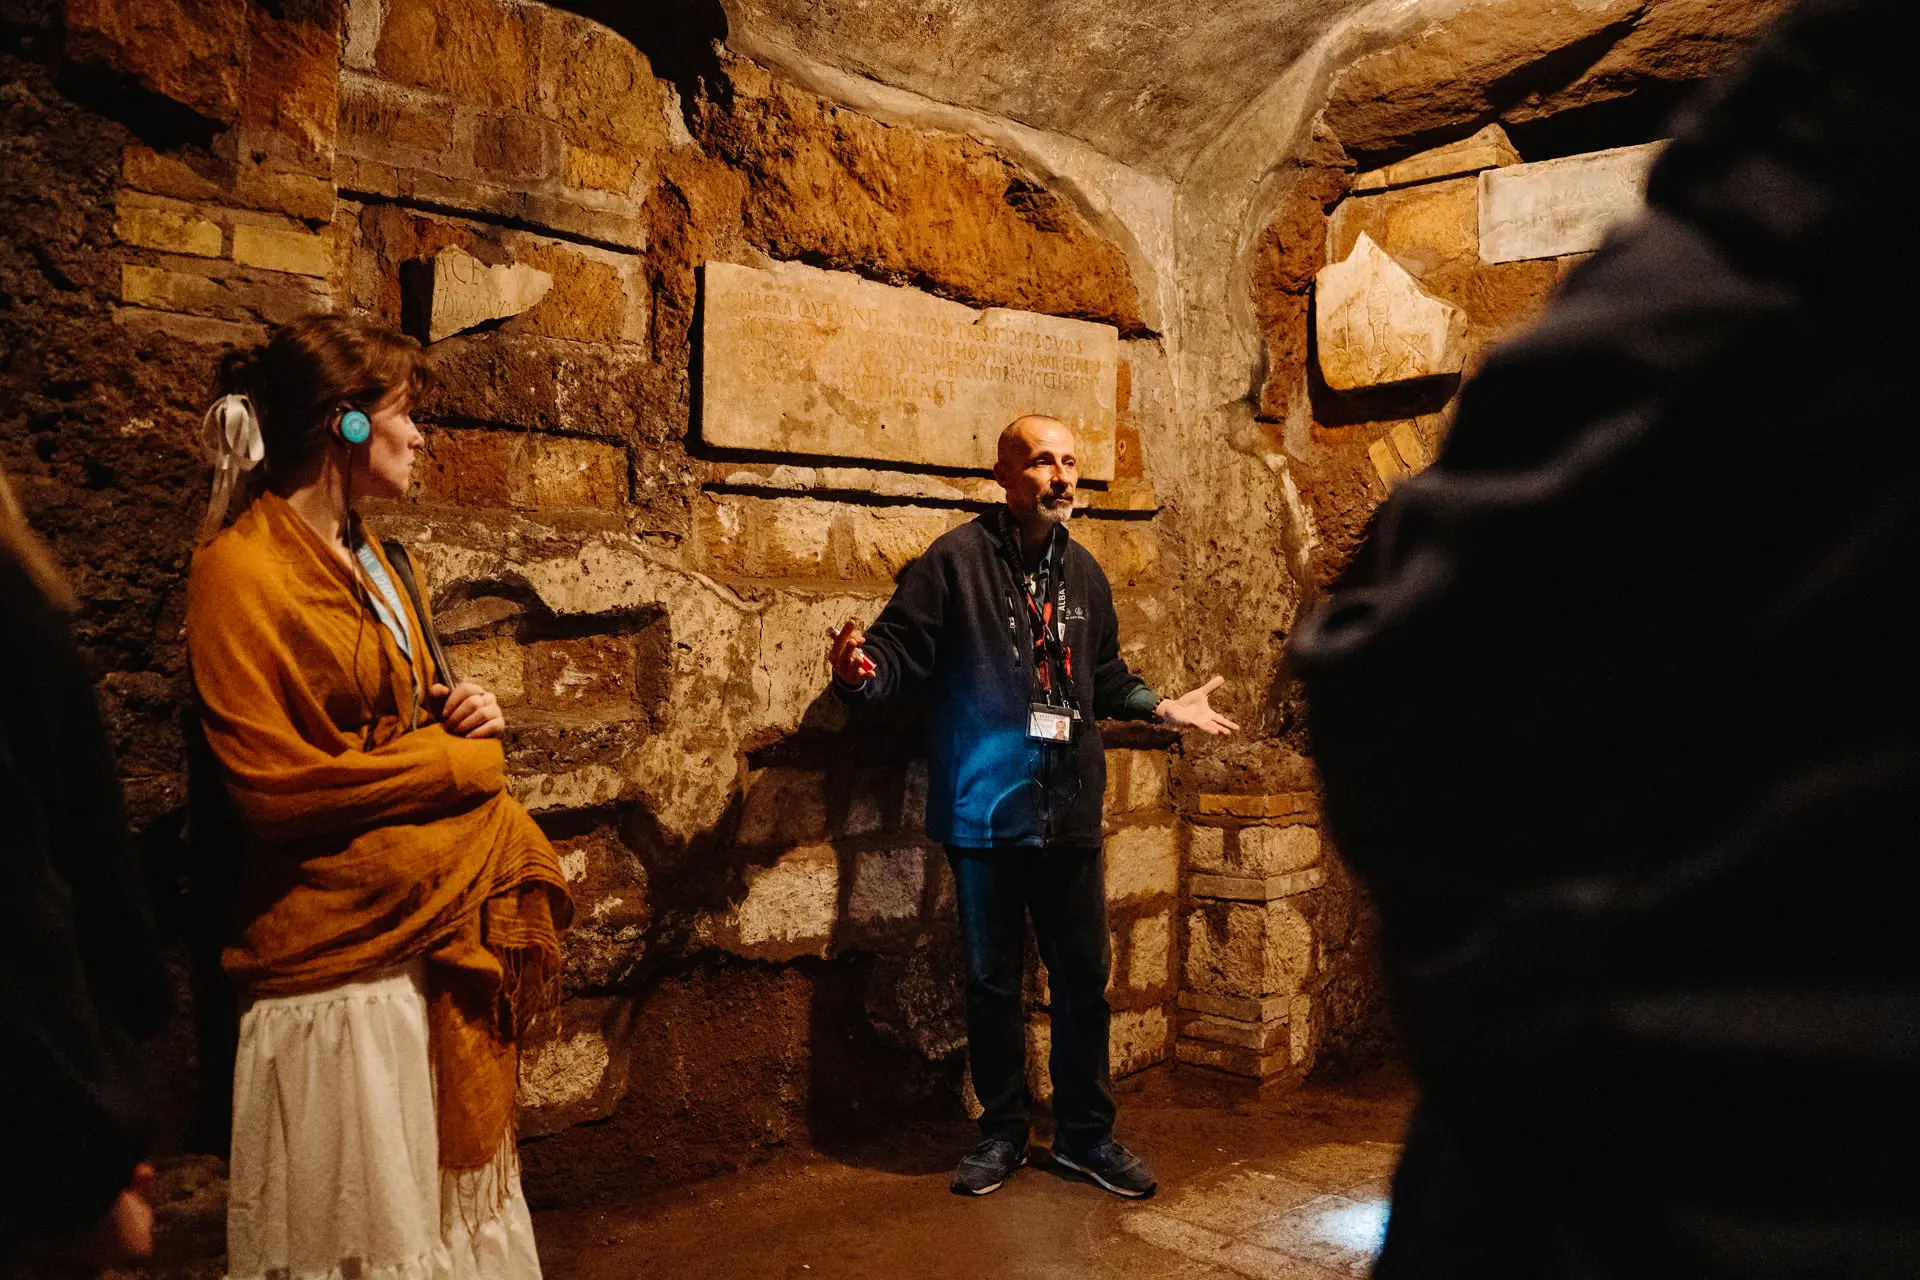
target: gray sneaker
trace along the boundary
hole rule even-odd
[[[1013,1172],[1027,1162],[1028,1151],[1025,1144],[1018,1145],[1002,1139],[986,1139],[977,1144],[960,1162],[953,1173],[950,1188],[954,1194],[982,1196],[997,1190]]]
[[[1064,1145],[1056,1145],[1053,1152],[1054,1161],[1061,1166],[1084,1174],[1104,1188],[1116,1194],[1131,1198],[1151,1198],[1157,1187],[1157,1182],[1144,1161],[1115,1140],[1107,1139],[1081,1154],[1070,1153]]]

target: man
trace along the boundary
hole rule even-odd
[[[988,1195],[1026,1161],[1029,1120],[1022,1012],[1023,909],[1030,913],[1050,984],[1056,1161],[1122,1196],[1148,1197],[1157,1186],[1145,1163],[1112,1138],[1115,1107],[1109,1081],[1108,929],[1100,854],[1105,765],[1097,718],[1157,718],[1169,725],[1222,734],[1239,728],[1208,705],[1219,676],[1177,700],[1161,699],[1121,660],[1110,586],[1093,557],[1066,534],[1077,482],[1075,443],[1069,428],[1051,418],[1025,415],[1002,432],[994,475],[1006,492],[1006,506],[942,536],[902,574],[894,597],[870,630],[849,619],[836,633],[829,654],[837,695],[855,705],[885,702],[912,684],[930,686],[927,831],[948,848],[965,951],[967,1025],[982,1139],[957,1166],[951,1185],[955,1194]]]

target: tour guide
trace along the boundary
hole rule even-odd
[[[1030,914],[1050,983],[1056,1161],[1127,1197],[1150,1196],[1157,1184],[1143,1161],[1113,1139],[1114,1104],[1109,1081],[1109,934],[1100,854],[1105,765],[1097,718],[1157,718],[1170,725],[1222,734],[1239,728],[1207,703],[1220,677],[1176,700],[1162,700],[1121,660],[1110,586],[1094,558],[1066,534],[1077,479],[1074,436],[1056,419],[1025,415],[1001,433],[995,473],[1008,504],[942,536],[900,576],[897,592],[869,631],[850,619],[835,633],[829,655],[837,695],[852,704],[882,703],[913,683],[930,685],[927,831],[945,844],[954,875],[966,966],[966,1010],[973,1083],[981,1104],[981,1140],[956,1167],[951,1186],[955,1194],[989,1194],[1026,1161],[1029,1123],[1022,1012],[1023,906]]]

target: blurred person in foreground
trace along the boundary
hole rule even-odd
[[[0,472],[0,664],[12,686],[0,703],[0,941],[0,1092],[8,1154],[0,1178],[0,1271],[18,1260],[78,1269],[123,1265],[149,1253],[153,1216],[144,1196],[154,1170],[143,1161],[152,1117],[139,1043],[157,1031],[171,1010],[155,930],[127,833],[117,770],[92,689],[64,617],[75,605],[67,583],[24,519],[4,474]]]
[[[1022,995],[1025,925],[1028,913],[1049,980],[1056,1161],[1121,1196],[1149,1197],[1158,1185],[1144,1161],[1113,1138],[1115,1107],[1110,1085],[1108,980],[1111,961],[1101,845],[1105,763],[1098,718],[1140,719],[1224,735],[1239,728],[1208,703],[1219,676],[1178,699],[1164,699],[1130,671],[1119,653],[1118,625],[1108,581],[1091,554],[1067,534],[1077,481],[1076,443],[1069,427],[1050,417],[1027,415],[1006,426],[999,439],[994,473],[1007,504],[943,535],[901,573],[896,593],[870,629],[850,619],[834,635],[828,654],[836,696],[853,705],[879,704],[921,684],[929,687],[927,833],[945,844],[953,872],[964,952],[969,1063],[982,1112],[980,1142],[960,1161],[950,1184],[955,1194],[988,1195],[1027,1160],[1030,1117]]]
[[[1536,326],[1496,354],[1467,389],[1438,465],[1397,489],[1333,597],[1293,639],[1334,834],[1377,898],[1405,1042],[1421,1087],[1376,1277],[1920,1276],[1920,943],[1909,895],[1892,887],[1920,840],[1920,675],[1909,628],[1920,586],[1920,441],[1905,333],[1920,273],[1902,235],[1914,207],[1915,97],[1910,50],[1890,36],[1907,7],[1882,0],[1808,0],[1686,114],[1651,178],[1648,211],[1572,275]]]
[[[222,963],[241,994],[228,1203],[228,1275],[237,1280],[315,1276],[532,1278],[541,1272],[513,1140],[518,1046],[530,1018],[557,1002],[561,930],[572,910],[554,850],[522,806],[507,794],[498,699],[475,683],[440,684],[430,612],[355,508],[360,497],[403,497],[421,438],[409,411],[427,370],[417,342],[363,319],[319,314],[278,327],[261,347],[229,355],[204,431],[216,474],[208,526],[216,528],[236,496],[245,510],[193,555],[185,630],[206,736],[246,836],[234,926]]]

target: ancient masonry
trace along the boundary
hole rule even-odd
[[[199,365],[139,420],[104,426],[113,447],[168,451],[188,470],[195,412],[220,351],[310,310],[357,310],[431,340],[443,375],[416,412],[429,439],[411,500],[376,514],[416,548],[458,670],[493,687],[510,712],[512,786],[555,839],[580,907],[566,956],[569,1000],[525,1056],[523,1132],[530,1138],[617,1116],[657,1151],[707,1130],[761,1143],[811,1122],[812,1047],[847,1025],[951,1094],[961,1056],[951,894],[944,858],[919,826],[925,779],[910,719],[858,727],[824,691],[823,636],[831,623],[875,614],[900,570],[935,537],[1001,501],[985,467],[993,432],[1017,410],[1044,408],[1071,420],[1086,447],[1087,506],[1073,528],[1112,578],[1127,660],[1163,692],[1197,684],[1220,661],[1246,707],[1269,698],[1300,584],[1332,573],[1393,483],[1430,463],[1443,439],[1454,382],[1635,204],[1650,150],[1635,147],[1526,165],[1499,126],[1356,176],[1343,158],[1313,162],[1262,236],[1252,290],[1269,349],[1251,445],[1180,409],[1165,335],[1152,331],[1128,257],[1047,184],[977,138],[860,116],[723,49],[701,79],[668,80],[623,36],[576,14],[523,0],[66,0],[66,55],[153,108],[117,163],[111,358]],[[1117,1074],[1172,1060],[1264,1081],[1299,1079],[1352,1020],[1378,1015],[1362,906],[1325,840],[1297,734],[1212,758],[1157,730],[1125,726],[1110,738],[1107,810]],[[139,820],[161,825],[179,781],[170,712],[185,688],[177,637],[161,622],[124,718],[148,772],[134,789]],[[140,578],[169,618],[185,559]],[[1034,966],[1035,1066],[1047,1043],[1045,978]],[[705,1066],[750,1062],[751,1091]],[[1237,627],[1251,595],[1269,626]]]
[[[1318,1016],[1313,995],[1318,964],[1313,925],[1300,909],[1304,899],[1326,883],[1314,795],[1295,792],[1260,795],[1199,794],[1189,829],[1187,944],[1184,980],[1179,996],[1178,1060],[1263,1080],[1306,1071],[1312,1065]]]
[[[1433,462],[1446,435],[1459,382],[1498,341],[1532,318],[1556,284],[1617,225],[1640,209],[1648,169],[1661,148],[1657,142],[1525,163],[1498,123],[1471,136],[1355,175],[1309,165],[1268,223],[1257,284],[1269,358],[1258,415],[1284,450],[1311,522],[1307,576],[1324,583],[1346,562],[1373,511],[1396,484]]]
[[[1319,344],[1319,375],[1332,391],[1364,391],[1462,373],[1471,348],[1482,352],[1498,334],[1530,316],[1544,294],[1539,283],[1508,294],[1503,267],[1550,283],[1639,208],[1657,142],[1523,165],[1499,125],[1490,125],[1470,139],[1355,177],[1351,195],[1332,213],[1328,235],[1329,263],[1316,278],[1315,321]],[[1366,449],[1375,482],[1384,490],[1430,463],[1444,433],[1444,415],[1388,422]],[[1419,275],[1433,277],[1459,304],[1423,289]]]
[[[115,324],[137,339],[195,343],[212,356],[309,310],[350,309],[386,318],[435,343],[444,376],[418,414],[430,437],[413,500],[380,516],[417,548],[456,670],[495,689],[512,718],[512,788],[554,836],[580,907],[566,962],[570,999],[525,1054],[522,1133],[532,1138],[657,1102],[660,1045],[684,1034],[671,990],[722,963],[775,966],[875,957],[888,988],[867,1001],[874,1036],[930,1066],[960,1061],[950,874],[919,826],[926,779],[910,726],[882,727],[877,747],[847,755],[844,712],[823,695],[822,637],[830,622],[876,612],[897,572],[935,537],[1000,501],[986,470],[994,432],[1018,410],[1055,411],[1081,433],[1089,508],[1074,527],[1113,579],[1130,663],[1165,690],[1181,685],[1179,576],[1140,441],[1171,411],[1158,339],[1140,337],[1136,302],[1067,210],[1023,222],[1000,197],[1018,173],[985,184],[978,217],[994,256],[1052,274],[1004,285],[934,259],[909,264],[947,297],[852,275],[901,240],[883,230],[818,267],[781,262],[764,230],[794,216],[789,196],[744,185],[715,155],[766,172],[734,121],[696,139],[697,117],[624,39],[576,15],[514,0],[364,0],[270,12],[232,0],[165,11],[162,41],[111,0],[75,1],[68,16],[75,51],[190,109],[213,141],[127,146],[115,205],[121,260]],[[1186,813],[1173,736],[1125,729],[1110,749],[1108,883],[1113,925],[1114,1070],[1121,1076],[1172,1058],[1192,937],[1213,938],[1186,862],[1224,828]],[[796,95],[748,64],[730,64],[737,117],[795,131]],[[930,139],[920,164],[947,203],[993,158],[965,141]],[[1037,961],[1033,978],[1035,1085],[1045,1094],[1046,989]],[[1283,1025],[1311,1027],[1311,979],[1297,976]],[[169,43],[223,54],[185,64],[155,58]],[[1210,1065],[1270,1077],[1273,1063],[1216,1057]],[[1311,1042],[1298,1030],[1284,1070],[1305,1072]],[[1230,988],[1267,998],[1265,980],[1233,971]],[[686,1096],[716,1087],[691,1072]]]

